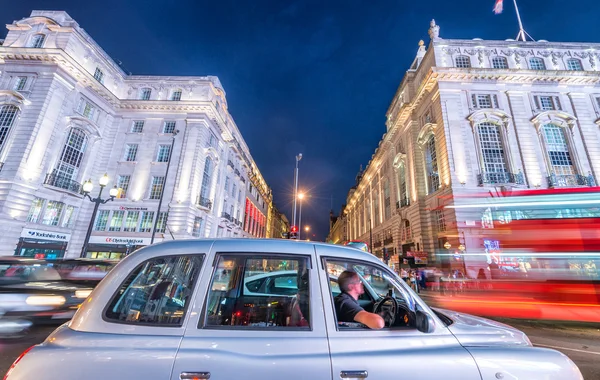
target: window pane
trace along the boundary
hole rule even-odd
[[[98,82],[103,83],[104,73],[98,68],[96,68],[94,75],[94,77]]]
[[[280,327],[308,328],[310,319],[309,280],[308,259],[303,257],[273,258],[266,256],[243,256],[228,255],[220,257],[212,282],[206,308],[207,312],[206,321],[206,326],[226,326],[275,328]]]
[[[124,214],[125,212],[121,210],[117,211],[113,211],[113,212],[110,224],[109,231],[113,231],[117,232],[121,230],[123,223]]]
[[[554,174],[561,175],[571,175],[576,173],[571,157],[569,148],[563,128],[552,124],[548,124],[543,127],[543,132],[546,148],[552,168],[551,169]]]
[[[577,59],[570,59],[568,60],[567,61],[567,69],[573,71],[582,71],[583,69],[581,63],[581,61]]]
[[[176,101],[182,100],[181,99],[182,92],[181,90],[177,90],[172,93],[171,100]]]
[[[75,208],[76,207],[68,205],[65,210],[65,214],[63,218],[62,227],[72,227],[74,220]]]
[[[39,198],[35,198],[31,206],[28,214],[27,221],[33,223],[38,223],[44,203],[45,199]]]
[[[138,146],[137,144],[128,144],[126,148],[125,160],[131,162],[136,161]]]
[[[159,145],[157,157],[157,162],[168,162],[170,154],[171,146],[172,145]]]
[[[168,121],[164,123],[163,132],[164,134],[174,133],[176,125],[176,122],[174,121]]]
[[[151,89],[147,88],[143,89],[142,89],[140,93],[140,99],[143,100],[150,100],[151,94]]]
[[[30,43],[30,47],[35,48],[42,48],[44,44],[45,39],[45,35],[41,34],[36,34],[32,39]]]
[[[470,68],[471,66],[470,62],[470,58],[466,56],[457,56],[455,61],[456,63],[456,67],[459,68]]]
[[[168,216],[168,212],[161,212],[158,214],[158,218],[156,232],[161,233],[165,233]]]
[[[492,60],[492,67],[496,69],[506,69],[508,68],[508,64],[506,58],[502,57],[494,57]]]
[[[207,156],[205,163],[203,174],[203,179],[202,181],[200,197],[201,197],[200,203],[202,204],[203,201],[208,200],[210,190],[213,167],[212,159]]]
[[[132,127],[131,132],[134,133],[143,133],[144,121],[134,121]]]
[[[2,148],[5,141],[17,115],[18,109],[16,106],[10,105],[4,105],[0,111],[0,149]]]
[[[152,177],[152,182],[150,194],[150,199],[159,199],[162,193],[164,184],[165,177]]]
[[[139,211],[128,211],[127,213],[124,230],[126,232],[136,232],[139,218]]]
[[[425,147],[426,149],[426,163],[428,186],[428,195],[438,190],[440,186],[440,181],[438,172],[437,155],[434,136],[432,135],[428,140]]]
[[[138,232],[150,232],[152,231],[154,215],[154,212],[142,212],[142,217],[140,225],[140,231]]]
[[[202,264],[202,257],[197,256],[176,256],[151,259],[144,263],[134,270],[121,286],[109,305],[106,314],[106,318],[116,321],[137,324],[149,324],[157,326],[180,326],[184,319],[187,306],[191,300],[196,280]]]
[[[489,122],[479,123],[477,128],[483,162],[483,171],[487,173],[506,173],[506,164],[502,140],[501,139],[500,130],[499,126]]]
[[[120,190],[119,193],[118,198],[126,198],[128,188],[130,180],[130,175],[120,175],[118,178],[117,184],[117,188],[121,189]]]
[[[203,218],[199,217],[195,217],[195,219],[192,231],[192,236],[197,238],[202,237]]]
[[[27,77],[18,77],[15,83],[14,88],[15,91],[21,91],[25,89],[25,86],[27,82]]]
[[[107,226],[109,213],[109,210],[99,210],[97,216],[96,221],[94,225],[94,230],[97,231],[105,231]]]
[[[62,213],[64,207],[64,203],[55,201],[49,201],[47,204],[42,221],[42,224],[54,226],[57,226]]]
[[[536,58],[538,57],[534,58],[530,58],[529,62],[531,71],[532,70],[544,70],[546,69],[544,61],[542,58]]]

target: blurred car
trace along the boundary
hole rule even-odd
[[[59,324],[71,319],[81,302],[90,294],[92,289],[88,287],[63,281],[60,275],[51,262],[11,256],[0,258],[0,337],[19,337],[33,324],[51,323]]]
[[[111,260],[92,259],[82,258],[77,258],[75,259],[66,259],[53,261],[53,265],[59,273],[64,281],[88,286],[95,287],[117,263],[119,261]]]
[[[172,240],[142,248],[120,262],[95,289],[70,322],[58,328],[43,343],[27,349],[11,367],[4,379],[75,379],[84,374],[87,379],[139,378],[148,379],[231,379],[241,377],[252,379],[304,379],[323,380],[355,378],[391,379],[406,378],[460,380],[503,379],[582,379],[580,371],[568,357],[557,351],[533,346],[524,333],[507,325],[451,311],[431,309],[394,273],[375,256],[352,248],[321,243],[266,239]],[[386,327],[372,331],[359,324],[345,325],[336,319],[333,294],[335,281],[330,275],[343,269],[356,271],[372,299],[366,306],[373,312],[387,312]],[[265,274],[260,286],[253,290],[256,263],[293,270],[282,278],[285,290],[283,295],[263,286],[272,280],[277,283],[278,273]]]

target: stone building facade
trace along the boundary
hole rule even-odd
[[[402,81],[387,112],[386,130],[368,166],[348,195],[345,209],[349,238],[369,242],[369,225],[373,235],[373,253],[380,256],[384,246],[403,259],[410,252],[421,252],[430,264],[446,267],[469,267],[469,260],[478,260],[476,253],[482,249],[476,235],[484,217],[482,209],[447,207],[510,189],[537,189],[597,186],[600,171],[600,43],[558,43],[543,41],[499,41],[442,39],[438,25],[433,20],[429,32],[431,41],[428,47],[421,41],[415,59]]]
[[[138,247],[149,244],[155,222],[158,232],[155,240],[221,236],[244,237],[267,237],[269,210],[273,208],[271,191],[261,175],[237,126],[229,112],[225,91],[216,76],[138,76],[125,73],[66,12],[58,11],[33,11],[30,16],[7,25],[8,33],[0,48],[0,222],[4,228],[0,240],[0,255],[21,255],[43,257],[80,257],[94,204],[82,196],[82,183],[90,178],[95,187],[90,194],[93,199],[98,193],[98,180],[106,173],[109,179],[102,198],[109,198],[108,190],[116,186],[120,192],[114,200],[100,205],[85,256],[118,258]],[[157,210],[162,195],[162,207]]]

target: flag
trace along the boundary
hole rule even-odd
[[[499,14],[502,13],[503,9],[503,0],[496,0],[495,5],[493,10],[495,14]]]

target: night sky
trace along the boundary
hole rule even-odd
[[[385,113],[406,70],[413,61],[420,38],[429,43],[427,32],[432,17],[441,26],[441,38],[466,38],[500,39],[515,38],[518,28],[512,1],[504,0],[505,12],[497,17],[492,12],[494,0],[444,0],[417,1],[365,0],[294,1],[278,0],[161,1],[117,0],[90,1],[74,0],[1,0],[0,23],[5,24],[28,16],[33,9],[67,11],[114,60],[122,61],[124,69],[136,75],[217,75],[224,86],[230,111],[250,149],[252,155],[273,192],[276,205],[291,221],[293,178],[296,154],[303,153],[304,157],[300,163],[300,188],[312,196],[303,203],[302,226],[312,226],[313,239],[324,240],[327,234],[330,208],[338,213],[361,165],[366,166],[385,130]],[[561,1],[520,0],[519,5],[526,29],[534,38],[552,41],[577,41],[600,42],[599,6],[597,0]]]

